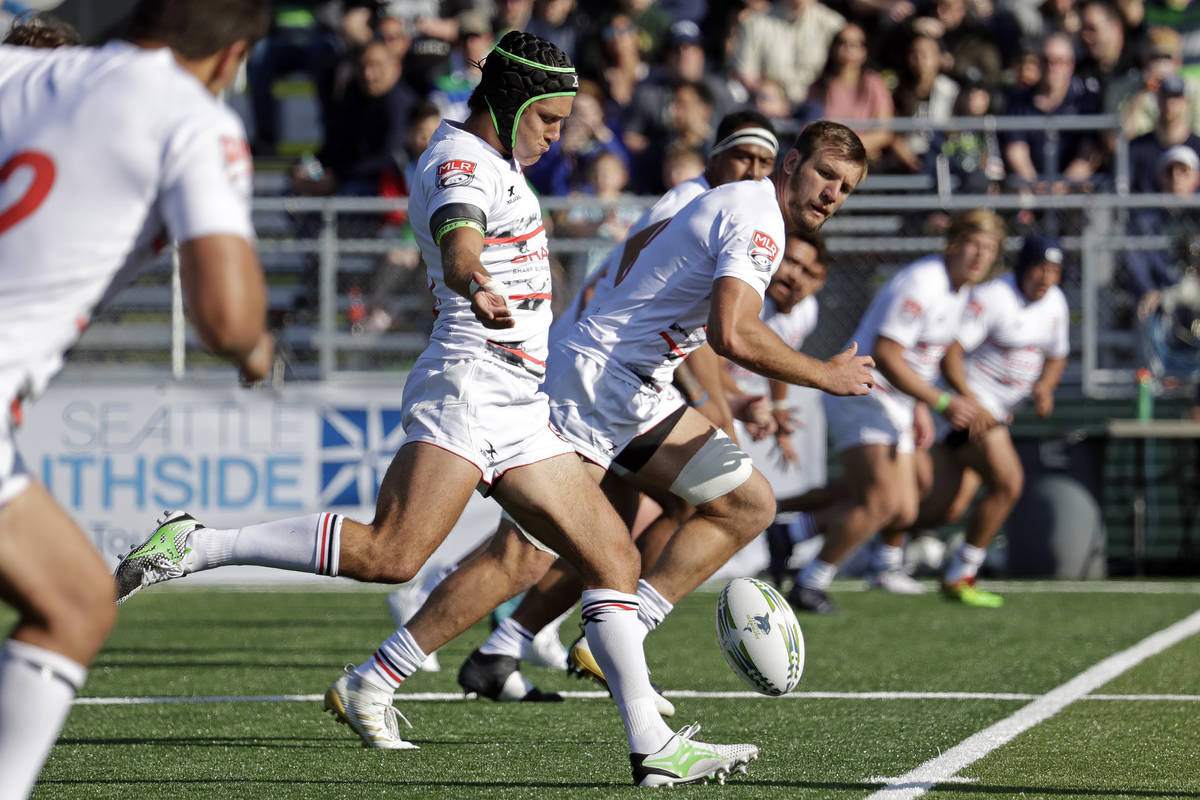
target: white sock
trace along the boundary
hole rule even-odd
[[[986,557],[986,549],[974,546],[963,542],[955,551],[943,577],[944,582],[948,585],[952,585],[966,579],[974,578]]]
[[[880,543],[875,550],[872,566],[875,572],[898,571],[903,570],[903,546],[893,546]]]
[[[667,600],[651,585],[646,580],[639,580],[638,584],[637,593],[639,604],[639,618],[648,631],[652,631],[662,623],[665,618],[673,609],[674,605]]]
[[[511,617],[506,617],[496,628],[480,648],[480,654],[490,655],[494,654],[511,656],[520,660],[528,650],[534,635],[522,625]]]
[[[624,723],[631,752],[646,754],[658,751],[673,734],[656,710],[642,644],[647,631],[638,618],[638,596],[607,589],[589,589],[581,594],[581,612],[589,647],[602,671]]]
[[[814,558],[802,571],[796,581],[803,587],[823,591],[827,591],[838,571],[838,566]]]
[[[8,639],[0,650],[0,800],[22,800],[28,796],[65,722],[75,695],[86,679],[87,668],[62,655],[24,642]]]
[[[395,691],[403,681],[414,673],[427,658],[427,654],[422,651],[406,628],[400,627],[386,640],[380,646],[370,659],[357,667],[355,672],[362,677],[378,685]]]
[[[257,565],[331,576],[337,576],[340,552],[340,539],[343,517],[337,514],[320,513],[252,525],[236,529],[222,530],[205,528],[193,534],[188,543],[193,550],[186,565],[189,572],[227,565]]]

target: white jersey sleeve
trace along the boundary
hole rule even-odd
[[[171,237],[181,242],[213,234],[232,234],[253,240],[249,201],[252,192],[253,165],[240,120],[228,109],[214,106],[208,114],[196,115],[183,119],[166,143],[161,201],[161,212]]]

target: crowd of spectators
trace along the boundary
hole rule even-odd
[[[255,155],[278,155],[283,134],[272,86],[280,77],[300,70],[310,73],[321,111],[322,141],[291,173],[295,193],[404,196],[407,173],[436,118],[463,120],[468,97],[480,79],[479,62],[507,29],[531,30],[558,43],[572,57],[582,78],[572,114],[559,141],[527,175],[538,193],[553,196],[655,195],[700,173],[713,141],[715,122],[731,110],[755,107],[787,134],[815,118],[839,119],[856,128],[868,147],[872,174],[951,177],[961,192],[1091,192],[1125,188],[1116,181],[1119,143],[1128,145],[1128,188],[1134,192],[1188,193],[1188,180],[1170,180],[1172,173],[1191,165],[1182,148],[1200,158],[1200,4],[1172,0],[314,0],[277,3],[275,25],[248,62],[254,118],[250,121]],[[620,239],[629,220],[589,206],[555,216],[553,223],[594,238]],[[1118,277],[1137,303],[1168,281],[1161,254],[1134,255]],[[1119,125],[1094,129],[1055,129],[1055,117],[1115,114]],[[1019,116],[1030,123],[1021,130],[946,121]],[[1163,212],[1133,214],[1130,233],[1161,231]],[[392,274],[409,274],[413,266],[398,250]],[[897,125],[897,121],[933,121],[933,129]]]
[[[871,156],[873,173],[934,174],[943,167],[968,190],[1042,192],[1104,190],[1112,187],[1117,136],[1133,141],[1130,183],[1134,192],[1159,190],[1158,160],[1166,150],[1200,129],[1200,38],[1181,35],[1200,28],[1200,17],[1163,0],[673,0],[669,2],[572,0],[312,0],[278,3],[273,33],[256,48],[249,65],[255,154],[277,154],[281,136],[273,85],[282,75],[309,72],[320,104],[323,138],[316,158],[296,167],[295,190],[307,194],[377,194],[380,185],[401,186],[408,159],[410,117],[423,101],[434,103],[443,118],[461,119],[480,74],[477,66],[497,37],[515,27],[553,39],[573,57],[583,79],[575,116],[557,146],[528,177],[542,194],[595,193],[596,159],[624,166],[626,192],[655,195],[670,187],[666,164],[702,164],[713,135],[714,120],[739,107],[756,107],[787,131],[821,116],[856,124]],[[1035,118],[1104,113],[1119,115],[1120,130],[1063,130],[1038,121],[1019,131],[889,129],[888,119],[932,120],[998,115]]]

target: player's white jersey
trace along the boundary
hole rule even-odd
[[[482,139],[463,130],[460,124],[444,120],[419,160],[409,205],[409,214],[436,301],[436,319],[430,345],[445,356],[469,358],[487,354],[526,369],[535,376],[543,374],[547,351],[547,333],[552,319],[551,273],[547,238],[539,204],[516,159],[506,159]],[[516,326],[498,331],[485,328],[475,317],[466,298],[446,286],[440,250],[430,229],[430,221],[441,208],[458,203],[481,210],[487,219],[481,262],[489,274],[506,285],[506,298]]]
[[[701,195],[668,220],[662,220],[642,232],[647,238],[640,250],[627,246],[615,274],[613,289],[597,302],[590,304],[581,320],[563,344],[620,367],[647,383],[660,386],[670,383],[674,369],[690,352],[704,343],[713,284],[720,277],[735,277],[752,287],[761,298],[782,257],[785,229],[772,181],[766,179],[728,183]]]
[[[905,361],[924,382],[933,383],[939,374],[939,364],[946,349],[956,335],[969,294],[969,287],[964,285],[957,292],[952,289],[943,258],[938,255],[930,255],[906,266],[879,290],[861,320],[851,339],[857,342],[860,354],[873,353],[877,337],[885,337],[901,344]],[[875,391],[896,394],[897,390],[875,369]]]
[[[75,341],[101,297],[130,283],[169,236],[181,242],[216,233],[253,237],[249,211],[252,165],[241,122],[194,77],[179,67],[169,49],[147,50],[116,41],[104,47],[45,50],[0,46],[0,259],[0,408],[18,394],[36,394],[61,365],[62,353]]]
[[[967,384],[979,401],[995,418],[1002,420],[1032,392],[1033,383],[1040,377],[1046,358],[1065,358],[1069,353],[1069,313],[1065,296],[1057,286],[1050,288],[1042,298],[1032,303],[1027,301],[1017,284],[1015,276],[1011,273],[973,288],[956,340],[964,347]]]
[[[764,301],[760,319],[784,341],[792,350],[799,350],[806,338],[815,330],[818,319],[818,302],[815,296],[808,296],[795,305],[788,314],[779,313],[769,295]],[[733,362],[728,362],[728,368],[739,390],[746,394],[761,394],[767,392],[767,379]]]
[[[644,211],[628,230],[625,240],[654,223],[672,216],[698,196],[711,188],[704,174],[680,183],[662,195],[654,205]],[[613,248],[596,270],[598,280],[592,285],[593,293],[587,304],[593,303],[613,288],[613,284],[623,249],[623,243]],[[584,302],[582,289],[555,321],[551,331],[552,340],[567,335],[583,313]]]

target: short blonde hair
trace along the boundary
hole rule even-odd
[[[958,215],[953,219],[947,232],[947,250],[952,249],[959,245],[969,236],[976,233],[983,233],[993,236],[1002,241],[1006,234],[1006,224],[996,213],[988,209],[975,209]]]

